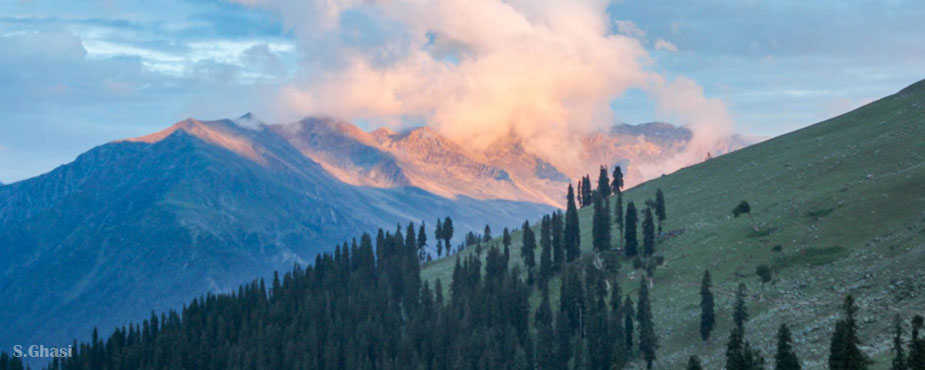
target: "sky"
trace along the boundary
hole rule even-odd
[[[505,0],[386,1],[184,0],[143,1],[133,0],[8,0],[0,2],[0,182],[8,183],[39,175],[74,159],[80,153],[110,141],[152,133],[188,117],[204,119],[233,118],[251,111],[266,122],[288,122],[305,116],[324,115],[352,121],[367,129],[428,124],[454,139],[479,147],[513,131],[522,136],[534,151],[561,152],[562,134],[600,129],[617,122],[637,123],[660,120],[691,126],[704,143],[731,132],[772,137],[824,120],[895,92],[925,77],[925,1],[703,1]]]

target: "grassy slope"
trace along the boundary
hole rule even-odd
[[[657,270],[653,295],[654,314],[661,346],[656,368],[679,368],[691,353],[703,357],[706,368],[721,368],[726,338],[731,327],[732,293],[738,283],[745,282],[750,288],[748,339],[760,346],[767,360],[773,363],[774,334],[780,322],[791,324],[804,368],[826,368],[829,337],[839,313],[839,304],[845,294],[854,294],[859,301],[863,343],[868,354],[877,361],[874,368],[887,368],[890,357],[888,327],[895,312],[908,320],[914,312],[925,315],[925,80],[898,93],[843,115],[751,147],[686,168],[627,190],[623,203],[633,200],[638,207],[660,187],[665,192],[668,217],[664,230],[684,229],[682,236],[659,241],[656,252],[666,257],[666,264]],[[704,269],[711,270],[715,287],[718,327],[706,345],[699,338],[699,283]],[[451,279],[454,258],[430,262],[422,272],[426,279],[440,278],[446,287]],[[731,209],[742,199],[748,200],[762,233],[753,232],[747,218],[731,218]],[[624,261],[619,276],[624,292],[635,294],[640,274]],[[590,255],[591,208],[580,210],[584,256]],[[758,264],[769,264],[775,268],[774,281],[762,287],[753,271]],[[513,260],[519,263],[520,232],[514,233]],[[558,281],[552,282],[553,298],[558,296]],[[782,245],[781,253],[772,252],[773,245]]]

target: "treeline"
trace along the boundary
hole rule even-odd
[[[185,369],[524,369],[620,370],[637,364],[651,369],[657,360],[660,343],[650,295],[655,268],[663,262],[655,248],[666,217],[664,194],[659,188],[640,214],[632,201],[623,209],[623,175],[619,165],[610,177],[602,166],[596,188],[591,189],[589,176],[584,177],[576,190],[569,184],[566,209],[544,216],[536,226],[523,223],[520,249],[524,271],[511,262],[511,231],[503,229],[500,248],[495,245],[487,225],[482,236],[469,232],[456,252],[475,244],[476,252],[457,257],[451,280],[446,288],[438,278],[432,284],[421,279],[421,263],[428,260],[426,228],[398,227],[392,232],[380,230],[375,238],[367,234],[316,258],[312,266],[297,267],[282,276],[275,274],[269,286],[260,278],[230,294],[206,295],[181,308],[117,329],[105,339],[94,330],[89,342],[74,344],[74,357],[54,359],[48,370]],[[769,366],[762,353],[748,342],[746,286],[738,286],[732,317],[734,326],[727,340],[725,368],[729,370],[759,370]],[[849,295],[844,304],[845,317],[834,327],[828,367],[833,370],[865,370],[871,361],[860,351],[855,302]],[[918,316],[912,320],[911,340],[906,344],[898,317],[895,325],[893,370],[925,370],[925,339],[918,338],[924,321]],[[707,270],[701,284],[700,337],[707,342],[716,326],[711,277]],[[773,356],[776,370],[801,369],[789,328],[784,323],[779,327],[777,351]],[[591,254],[582,258],[578,206],[593,206]],[[624,295],[619,282],[619,258],[630,260],[633,268],[645,270],[632,293]],[[449,253],[453,232],[452,219],[436,220],[437,254]],[[0,370],[22,369],[22,360],[0,353]],[[698,357],[689,358],[687,369],[703,369]],[[538,293],[539,305],[532,313],[529,298]],[[558,288],[558,305],[554,307],[549,296]],[[637,239],[638,227],[642,232],[642,246]],[[558,286],[551,284],[554,276],[560,277]]]

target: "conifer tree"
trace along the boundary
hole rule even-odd
[[[529,221],[525,221],[522,227],[523,232],[521,252],[525,265],[529,269],[536,265],[534,252],[536,247],[535,235],[530,226]]]
[[[891,364],[891,370],[908,370],[908,365],[907,360],[903,346],[902,331],[902,322],[898,313],[894,318],[894,328],[893,347],[894,357]]]
[[[655,332],[649,295],[648,286],[644,278],[640,282],[639,294],[637,306],[637,321],[639,324],[639,350],[646,362],[647,368],[651,369],[656,357],[655,352],[658,346]]]
[[[664,196],[661,188],[658,188],[656,192],[655,207],[655,213],[657,217],[658,221],[658,233],[661,234],[662,232],[662,226],[663,222],[666,218],[666,213]]]
[[[600,192],[596,192],[594,196],[594,205],[592,223],[592,245],[594,250],[599,252],[611,249],[610,248],[611,235],[610,232],[611,228],[609,216],[610,212],[608,206],[609,202],[600,195]]]
[[[569,185],[567,196],[567,209],[565,218],[564,233],[564,247],[566,255],[566,260],[570,262],[580,257],[580,233],[577,209],[575,206],[575,196],[571,185]]]
[[[655,230],[653,218],[652,211],[649,207],[646,207],[644,212],[643,229],[643,254],[645,257],[649,257],[653,255],[655,251],[655,245],[654,234]]]
[[[916,315],[912,321],[912,333],[908,358],[909,360],[909,370],[925,370],[925,338],[920,338],[919,335],[925,321],[922,316]]]
[[[447,255],[449,255],[451,250],[451,240],[454,233],[454,229],[452,220],[448,215],[444,220],[442,232],[443,233],[444,245],[447,250]]]
[[[435,235],[435,240],[437,240],[437,256],[440,257],[443,249],[442,240],[444,240],[444,233],[441,219],[439,217],[436,222]]]
[[[556,315],[555,330],[556,341],[555,352],[555,357],[556,361],[554,369],[568,369],[568,363],[572,356],[572,344],[571,325],[568,316],[565,312],[560,312]]]
[[[638,218],[637,212],[634,204],[631,200],[627,205],[625,221],[624,250],[624,254],[628,257],[634,257],[638,255],[638,246],[636,226]]]
[[[633,358],[634,338],[634,304],[629,295],[627,295],[624,301],[623,307],[624,315],[624,328],[626,337],[625,338],[625,346],[628,359]]]
[[[427,256],[426,248],[427,244],[426,227],[424,222],[422,220],[422,224],[420,226],[418,234],[417,239],[418,246],[417,246],[419,258],[422,263],[426,260]]]
[[[800,370],[801,366],[792,346],[792,338],[791,333],[786,324],[782,324],[779,328],[777,335],[777,351],[775,357],[775,370]]]
[[[618,194],[621,192],[624,185],[622,169],[618,164],[614,169],[611,184],[611,189],[613,194]]]
[[[702,281],[700,294],[701,296],[701,314],[700,333],[703,341],[707,341],[715,325],[714,298],[711,289],[712,285],[711,276],[708,270],[704,272]]]
[[[611,323],[612,353],[612,366],[616,369],[623,369],[628,361],[628,355],[626,347],[626,332],[624,326],[624,310],[621,304],[622,292],[617,281],[614,279],[611,294],[611,313],[610,317]]]
[[[591,205],[593,200],[592,197],[592,190],[590,176],[586,175],[583,179],[582,184],[582,189],[581,193],[583,208]]]
[[[547,215],[541,219],[541,235],[540,239],[541,251],[539,270],[541,287],[545,287],[547,282],[551,278],[553,273],[551,244],[550,233],[550,217]]]
[[[745,301],[746,295],[746,286],[744,283],[740,283],[737,288],[733,310],[733,320],[736,327],[742,334],[744,337],[744,327],[749,318],[747,310],[747,306]]]
[[[510,252],[511,238],[509,230],[506,226],[503,231],[502,241],[503,247],[503,252],[505,256],[505,258],[509,260],[510,258]]]
[[[853,296],[849,295],[844,299],[843,308],[845,312],[845,318],[837,322],[835,330],[833,334],[830,346],[829,367],[832,370],[862,370],[867,369],[870,362],[869,358],[860,350],[860,342],[857,331],[856,315],[857,309]]]
[[[552,214],[551,223],[551,236],[553,255],[553,272],[560,272],[565,261],[565,253],[563,245],[563,215],[561,211],[557,211]]]
[[[597,191],[605,201],[610,197],[611,193],[611,186],[610,181],[608,177],[607,169],[601,165],[598,182]]]
[[[556,343],[555,334],[553,329],[552,314],[549,301],[548,291],[543,290],[543,299],[537,311],[535,316],[537,331],[537,352],[536,366],[538,370],[556,370],[558,362],[556,357]]]
[[[624,220],[623,199],[622,192],[618,188],[615,192],[616,196],[614,213],[615,223],[619,231],[618,230],[617,239],[619,243],[622,238],[624,233]]]

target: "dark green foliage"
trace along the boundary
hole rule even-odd
[[[491,241],[492,237],[490,225],[486,224],[484,230],[482,237],[482,241],[487,243]]]
[[[581,197],[582,207],[591,206],[593,199],[592,188],[591,184],[590,175],[586,175],[583,179],[581,183]]]
[[[568,315],[561,311],[556,315],[555,330],[555,340],[556,344],[555,349],[555,366],[551,367],[553,369],[568,369],[568,362],[572,355],[572,332],[571,327],[572,325],[569,321]]]
[[[801,366],[792,345],[793,343],[791,333],[786,324],[782,324],[779,328],[777,335],[777,351],[775,357],[775,370],[800,370]]]
[[[580,229],[577,211],[575,204],[575,194],[570,184],[569,186],[567,196],[567,208],[565,217],[564,232],[564,242],[563,246],[565,251],[567,261],[570,262],[580,257]]]
[[[440,257],[442,253],[443,245],[442,241],[444,240],[443,234],[444,236],[442,222],[438,217],[435,230],[435,240],[438,240],[437,247],[437,256]],[[447,250],[449,250],[449,246],[447,246]]]
[[[627,363],[629,355],[626,346],[626,331],[624,325],[624,309],[621,304],[622,292],[618,283],[615,280],[611,292],[611,313],[610,317],[611,325],[612,357],[611,364],[617,369],[623,369]]]
[[[564,243],[563,226],[563,215],[561,211],[557,211],[552,214],[551,221],[551,237],[553,256],[553,272],[560,272],[565,261],[565,252],[563,244]]]
[[[14,357],[9,356],[6,352],[0,354],[0,370],[23,370],[24,366],[20,358]]]
[[[530,226],[529,221],[525,221],[522,227],[523,232],[521,252],[525,265],[528,269],[533,267],[536,265],[534,252],[536,247],[535,235]]]
[[[453,222],[450,217],[446,217],[443,224],[442,231],[442,237],[444,240],[444,245],[447,251],[447,255],[449,255],[451,250],[451,240],[453,236],[454,232]]]
[[[506,247],[510,247],[512,242],[511,243],[511,238],[510,233],[507,227],[505,227],[503,231],[502,242],[503,246]]]
[[[606,199],[610,197],[611,193],[611,186],[610,181],[608,177],[607,169],[603,166],[601,166],[599,175],[598,184],[596,191],[602,198]]]
[[[624,185],[622,168],[618,165],[614,168],[612,177],[611,186],[612,193],[617,194],[621,192]]]
[[[748,215],[754,231],[758,232],[758,228],[754,221],[754,220],[750,212],[751,208],[750,204],[747,201],[743,200],[732,210],[732,212],[735,218],[739,217],[742,213]]]
[[[664,195],[661,188],[658,188],[656,192],[655,207],[655,213],[657,217],[658,221],[658,231],[660,235],[662,232],[662,223],[667,217],[666,213]]]
[[[857,309],[853,296],[849,295],[844,300],[843,307],[845,314],[845,318],[838,321],[830,343],[829,369],[834,370],[860,370],[867,369],[871,361],[860,349],[860,340],[858,336],[857,329],[856,315]]]
[[[750,343],[744,340],[744,332],[738,328],[733,328],[727,344],[726,355],[726,370],[763,370],[765,360],[758,350],[751,347]]]
[[[733,309],[733,321],[737,329],[744,335],[744,331],[745,323],[748,321],[749,317],[747,310],[747,305],[745,301],[746,295],[746,285],[741,283],[737,287],[734,306]]]
[[[649,295],[648,286],[645,279],[641,279],[640,282],[639,294],[637,306],[637,320],[639,324],[639,350],[647,364],[647,368],[651,369],[656,357],[655,352],[658,347],[657,338],[655,332]]]
[[[605,198],[601,196],[600,192],[596,192],[594,196],[594,205],[592,223],[592,245],[594,250],[600,252],[610,249],[611,235],[610,212],[608,207],[609,203]],[[602,172],[606,175],[606,171]]]
[[[633,257],[638,255],[638,249],[637,232],[636,228],[638,219],[638,215],[634,204],[631,200],[627,205],[626,212],[626,216],[624,220],[625,225],[624,236],[624,254],[628,257]]]
[[[555,370],[558,363],[555,348],[556,344],[555,335],[553,328],[553,316],[550,305],[548,291],[542,290],[543,297],[535,315],[535,325],[537,329],[537,354],[536,365],[538,370]]]
[[[772,281],[772,272],[768,265],[764,264],[756,266],[756,275],[758,275],[762,283],[766,283]]]
[[[891,364],[891,370],[906,370],[910,367],[903,348],[902,331],[902,322],[898,313],[894,318],[894,326],[893,349],[894,357]]]
[[[685,369],[690,370],[703,370],[699,357],[695,355],[691,355],[688,361],[687,368]]]
[[[700,293],[701,297],[701,313],[700,332],[702,340],[707,341],[715,325],[714,297],[711,291],[712,283],[710,272],[705,270],[702,280]]]
[[[644,219],[642,224],[643,230],[643,252],[644,256],[648,257],[653,255],[655,251],[655,242],[654,237],[655,229],[652,211],[650,207],[646,207],[644,213]]]
[[[427,238],[425,229],[426,229],[423,220],[418,233],[417,239],[417,243],[418,255],[422,264],[426,260],[427,256],[426,248],[427,244]]]
[[[920,338],[919,335],[925,321],[922,316],[916,315],[912,321],[912,333],[908,358],[909,360],[909,370],[925,370],[925,338]]]
[[[624,316],[625,344],[628,358],[633,358],[634,339],[634,304],[629,295],[626,296],[623,306]]]
[[[552,257],[551,226],[551,221],[550,216],[546,215],[541,219],[541,231],[540,236],[541,254],[539,268],[539,277],[541,286],[545,286],[548,281],[553,275]]]
[[[621,238],[624,232],[624,227],[623,200],[622,191],[615,191],[616,196],[614,213],[615,223],[619,231],[617,235],[618,243]]]

